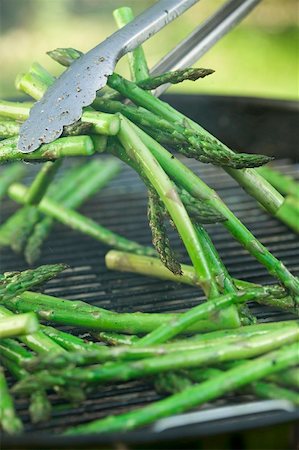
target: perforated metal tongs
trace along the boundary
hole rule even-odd
[[[51,142],[61,135],[64,127],[73,123],[80,119],[83,107],[90,105],[95,98],[97,91],[106,85],[108,76],[112,74],[116,64],[121,57],[127,53],[132,51],[169,23],[179,16],[200,0],[160,0],[130,23],[116,32],[77,60],[63,73],[47,91],[41,100],[35,103],[28,119],[21,128],[18,146],[21,151],[25,153],[34,152],[41,144]],[[155,75],[171,70],[186,68],[194,63],[225,34],[245,17],[261,0],[230,0],[211,17],[197,28],[183,41],[159,62],[154,68],[151,73]],[[156,91],[155,96],[161,93],[168,87],[164,85]]]

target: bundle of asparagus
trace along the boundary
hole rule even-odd
[[[17,147],[20,124],[28,117],[32,103],[0,101],[0,162],[24,160],[45,162],[29,187],[16,182],[22,175],[22,166],[14,165],[5,172],[0,184],[0,195],[7,193],[13,200],[24,205],[0,227],[0,243],[23,253],[30,265],[38,259],[42,245],[56,220],[113,248],[105,258],[109,269],[135,272],[192,285],[203,290],[208,301],[180,314],[116,313],[81,302],[61,299],[29,290],[58,274],[64,268],[60,265],[43,267],[21,273],[5,274],[0,278],[0,361],[17,381],[9,392],[2,369],[0,375],[0,425],[9,433],[21,431],[21,424],[16,415],[11,394],[29,395],[32,422],[49,419],[51,407],[46,393],[54,389],[67,402],[77,403],[83,401],[95,384],[136,379],[146,377],[159,392],[172,394],[166,398],[136,411],[100,420],[67,431],[71,434],[124,430],[151,423],[158,418],[190,409],[244,386],[259,397],[282,398],[298,404],[298,351],[299,326],[297,321],[259,324],[248,308],[246,303],[254,301],[298,314],[299,280],[273,255],[264,247],[230,210],[216,193],[171,153],[164,146],[205,163],[212,163],[224,169],[270,213],[298,231],[297,184],[292,179],[284,191],[269,175],[268,169],[253,169],[271,160],[267,156],[235,153],[197,124],[151,94],[150,90],[164,83],[174,83],[201,78],[214,72],[207,69],[191,69],[150,77],[142,47],[129,55],[132,82],[115,73],[108,78],[108,86],[100,91],[91,107],[85,109],[79,122],[64,129],[63,137],[29,154],[22,154]],[[113,232],[74,210],[104,185],[119,171],[119,162],[114,158],[104,159],[93,154],[105,152],[114,155],[138,173],[148,190],[148,216],[154,248],[143,246]],[[245,249],[260,262],[277,281],[278,285],[262,286],[232,278],[222,261],[204,225],[219,221]],[[38,101],[55,78],[36,62],[25,75],[18,76],[16,87]],[[182,240],[191,261],[191,266],[181,264],[172,248],[166,225],[167,220],[174,226]],[[36,316],[42,322],[50,322],[84,329],[90,333],[90,341],[83,340],[74,335],[43,325],[36,331]],[[69,65],[82,54],[75,49],[56,49],[48,54],[65,67]],[[64,161],[72,156],[93,157],[91,161],[71,167],[54,185],[53,180]],[[115,12],[116,21],[120,27],[133,18],[132,11],[126,7]],[[20,323],[29,317],[32,328],[23,329]]]
[[[18,433],[23,429],[15,410],[12,395],[29,395],[29,408],[31,419],[34,423],[50,419],[52,407],[46,394],[54,389],[63,400],[77,404],[85,400],[85,395],[91,395],[94,384],[138,379],[145,376],[159,393],[171,393],[169,397],[131,413],[100,420],[68,431],[68,434],[123,430],[150,423],[158,418],[189,409],[246,385],[256,396],[264,398],[283,398],[298,406],[299,371],[295,367],[299,362],[298,347],[299,321],[290,321],[242,326],[232,323],[225,313],[231,305],[243,304],[247,301],[267,298],[269,294],[267,287],[252,287],[244,291],[223,295],[180,314],[115,313],[78,301],[64,300],[28,290],[33,288],[56,276],[66,266],[54,265],[2,276],[1,287],[10,295],[1,295],[0,321],[7,321],[0,338],[0,360],[5,369],[18,381],[9,392],[3,369],[1,373],[0,424],[7,433]],[[14,327],[16,340],[3,333],[8,330],[8,323],[18,323],[34,311],[41,321],[72,325],[91,332],[89,340],[43,325],[38,329],[34,326],[26,330]],[[190,337],[181,337],[186,332]],[[100,346],[94,338],[100,339]]]

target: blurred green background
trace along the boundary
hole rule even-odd
[[[263,0],[250,16],[203,57],[195,66],[214,68],[216,73],[196,83],[188,82],[176,86],[171,89],[176,91],[258,96],[293,99],[298,97],[298,53],[299,43],[298,4],[297,0]],[[32,61],[39,61],[55,74],[59,73],[59,67],[46,56],[45,52],[56,47],[75,47],[85,52],[113,32],[116,28],[111,14],[115,8],[125,5],[132,6],[136,14],[152,4],[152,0],[1,0],[1,32],[0,51],[2,59],[0,93],[1,97],[15,96],[14,79],[18,72],[26,71]],[[199,3],[145,44],[146,55],[151,66],[188,34],[223,1],[201,0]],[[127,75],[126,64],[122,60],[116,69],[120,72]]]

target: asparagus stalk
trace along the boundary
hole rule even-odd
[[[75,60],[79,58],[84,54],[80,51],[76,49],[70,48],[57,48],[55,49],[47,52],[47,56],[48,54],[52,59],[60,64],[65,67],[68,67]]]
[[[64,173],[63,181],[57,183],[56,187],[51,196],[54,200],[66,207],[73,209],[77,208],[96,192],[104,187],[120,170],[120,166],[118,162],[114,160],[109,160],[102,162],[95,160],[79,168],[80,172],[76,167]],[[43,243],[48,236],[54,223],[53,217],[46,217],[36,224],[32,234],[29,238],[25,250],[25,256],[28,263],[33,264],[39,258],[41,251],[41,247]]]
[[[31,334],[23,336],[19,336],[19,340],[25,344],[29,348],[35,352],[39,354],[43,354],[50,353],[57,355],[62,352],[66,351],[50,338],[41,331],[39,330]],[[85,396],[81,388],[72,386],[68,386],[62,389],[58,388],[59,393],[73,403],[79,403],[84,400]],[[4,307],[0,305],[0,318],[8,318],[14,314]],[[42,387],[37,387],[36,391],[42,389]]]
[[[71,428],[67,430],[67,434],[78,434],[110,432],[130,430],[150,423],[158,419],[183,412],[219,397],[232,390],[236,389],[263,378],[269,374],[279,372],[298,363],[298,354],[296,345],[292,345],[287,348],[283,348],[245,363],[235,368],[229,370],[209,380],[184,390],[167,398],[130,412],[115,416],[93,421],[87,424]]]
[[[166,313],[116,313],[108,311],[102,308],[95,307],[83,302],[65,300],[34,292],[27,291],[7,301],[2,300],[2,304],[16,312],[35,312],[41,320],[49,321],[66,325],[77,326],[92,330],[109,331],[131,334],[135,335],[147,333],[155,329],[162,324],[171,323],[180,317],[180,314]],[[187,333],[202,332],[211,331],[221,329],[235,328],[239,326],[239,322],[232,323],[231,318],[228,318],[219,311],[218,315],[214,313],[207,313],[203,320],[199,320],[186,330]]]
[[[65,368],[69,366],[87,365],[101,363],[109,361],[124,361],[137,360],[161,356],[173,355],[175,359],[177,353],[196,351],[199,353],[203,350],[208,355],[219,353],[219,349],[224,348],[228,345],[233,346],[243,346],[245,342],[249,341],[249,346],[251,338],[266,337],[270,333],[272,339],[273,333],[288,331],[292,327],[296,327],[296,323],[290,321],[283,323],[281,327],[269,327],[265,329],[256,331],[250,330],[250,326],[240,328],[240,332],[229,334],[222,333],[222,335],[216,333],[208,333],[205,339],[190,338],[171,343],[153,345],[138,347],[136,340],[130,343],[129,346],[116,346],[112,348],[98,345],[93,343],[86,343],[81,339],[63,332],[47,327],[43,327],[43,331],[55,341],[69,352],[58,355],[46,355],[36,358],[26,359],[22,361],[22,366],[31,371],[46,369],[52,370]],[[213,334],[218,337],[213,338]]]
[[[21,422],[16,413],[12,398],[9,391],[6,380],[4,372],[2,367],[0,365],[0,428],[5,432],[9,434],[17,434],[23,431],[23,426]]]
[[[7,272],[0,276],[0,302],[8,300],[33,287],[38,286],[53,278],[55,278],[59,273],[67,268],[67,266],[63,264],[54,264],[52,265],[43,265],[35,269],[30,269],[20,272]]]
[[[36,206],[40,201],[46,192],[49,186],[61,164],[62,160],[57,160],[54,162],[47,162],[38,173],[29,189],[25,200],[26,202],[25,206],[22,208],[23,212],[17,213],[18,218],[15,222],[13,216],[9,221],[7,226],[12,223],[11,240],[11,248],[18,253],[22,252],[30,235],[34,227],[40,218],[40,214]],[[19,213],[22,217],[22,221],[19,220]]]
[[[148,189],[148,219],[152,234],[152,239],[153,245],[157,251],[159,255],[160,259],[164,266],[168,268],[172,272],[177,275],[180,275],[181,271],[181,267],[170,244],[169,238],[166,229],[164,222],[165,211],[165,207],[155,190],[151,186]]]
[[[299,213],[299,197],[297,197],[289,195],[285,199],[283,204],[277,211],[275,216],[287,225],[294,231],[299,234],[299,219],[298,221]]]
[[[17,122],[9,119],[1,119],[0,122],[0,138],[8,138],[19,134],[20,127],[20,123]]]
[[[186,80],[196,81],[198,78],[202,78],[215,72],[211,69],[193,68],[189,68],[166,73],[155,77],[149,77],[147,73],[145,72],[143,64],[143,58],[141,59],[139,51],[138,53],[136,48],[133,52],[128,54],[128,58],[132,53],[135,59],[131,58],[130,57],[129,62],[132,78],[140,88],[147,90],[151,90],[156,88],[165,83],[176,84]],[[73,61],[79,58],[83,53],[72,48],[58,48],[46,53],[54,60],[63,66],[67,67],[71,65]],[[131,8],[123,7],[118,9],[113,13],[119,27],[123,26],[127,23],[132,20]],[[118,92],[106,86],[97,93],[99,97],[103,97],[106,99],[117,99],[121,97]],[[134,65],[131,64],[132,59]],[[139,81],[136,77],[141,79]]]
[[[259,168],[258,172],[272,185],[283,195],[291,195],[299,198],[299,183],[295,179],[290,176],[285,175],[282,173],[270,167]]]
[[[183,264],[181,266],[182,270],[182,274],[178,276],[169,271],[159,260],[158,258],[132,254],[114,250],[110,250],[105,257],[106,266],[111,270],[116,270],[126,272],[138,273],[142,275],[155,277],[160,279],[187,284],[193,286],[201,286],[203,281],[203,280],[197,277],[192,266]],[[270,297],[258,298],[254,299],[259,303],[285,310],[298,315],[298,309],[292,297],[286,295],[285,291],[278,292],[277,286],[268,286]],[[246,289],[259,286],[257,285],[243,281],[244,280],[233,279],[232,281],[238,289]],[[223,284],[226,289],[228,285],[220,271],[220,278],[218,282]]]
[[[197,224],[207,224],[212,223],[223,222],[226,220],[225,217],[218,213],[212,208],[208,204],[193,197],[185,190],[181,188],[178,188],[178,192],[182,201],[185,206],[188,213],[193,221]]]
[[[42,168],[38,173],[31,185],[28,191],[26,198],[26,203],[30,205],[37,205],[41,200],[47,191],[51,183],[62,163],[62,160],[57,160],[54,162],[49,161],[45,163]]]
[[[299,394],[294,391],[284,388],[280,387],[275,384],[267,382],[267,383],[259,381],[252,384],[250,387],[256,395],[266,398],[273,399],[283,399],[289,401],[295,405],[299,406]]]
[[[299,290],[299,280],[291,274],[286,267],[269,252],[254,236],[238,219],[229,209],[219,197],[215,191],[210,188],[190,170],[153,139],[136,126],[132,125],[135,130],[150,150],[166,173],[178,184],[185,188],[194,197],[206,201],[209,205],[226,218],[223,224],[236,240],[237,240],[262,264],[266,267],[271,275],[279,279],[283,285],[296,295],[298,296]]]
[[[12,165],[4,170],[1,171],[0,188],[0,200],[6,195],[8,188],[12,183],[17,181],[23,177],[25,173],[25,169],[23,165],[19,164],[12,164]]]
[[[277,277],[291,290],[297,295],[299,294],[299,282],[289,273],[285,267],[270,254],[248,231],[235,217],[213,192],[205,185],[201,182],[201,198],[205,197],[214,203],[216,202],[218,212],[223,213],[227,219],[225,225],[232,233],[236,238],[242,238],[241,242],[261,263],[265,265],[272,274]],[[253,172],[246,172],[249,177],[241,175],[242,179],[246,179],[253,189],[257,190],[256,186],[259,185],[259,196],[258,200],[265,206],[265,202],[272,212],[276,212],[278,208],[282,205],[283,199],[270,185],[266,185],[263,179]],[[151,110],[150,104],[154,103],[153,109],[161,115],[170,120],[174,118],[174,116],[182,121],[185,118],[169,106],[151,96],[146,97],[145,102],[147,107]],[[132,95],[134,94],[135,102],[137,97],[143,102],[146,92],[141,89],[139,91],[134,84],[128,85],[125,82],[126,88]],[[109,79],[114,76],[116,83],[123,87],[121,78],[114,73]],[[197,125],[193,124],[197,131],[201,130],[205,136],[207,132]],[[265,193],[265,185],[267,188],[267,199],[262,200]],[[144,140],[150,138],[145,135]],[[251,183],[253,178],[256,183]],[[185,187],[183,180],[181,184]],[[184,182],[189,183],[190,179]],[[137,90],[137,96],[135,97],[136,90]],[[235,175],[239,172],[233,172]]]
[[[52,198],[60,202],[65,198],[69,196],[73,198],[77,198],[78,192],[80,198],[81,191],[85,192],[85,181],[89,180],[94,171],[93,169],[100,170],[101,166],[97,160],[94,160],[89,163],[79,166],[75,165],[70,169],[65,172],[62,180],[58,180],[55,186],[51,187],[49,193]],[[35,226],[33,231],[26,244],[26,247],[24,251],[25,258],[29,264],[33,264],[39,257],[41,252],[41,247],[44,241],[48,236],[55,221],[50,217],[43,217]],[[81,201],[84,201],[83,196]]]
[[[299,368],[294,368],[279,374],[274,374],[269,377],[270,380],[276,382],[274,383],[282,384],[288,386],[289,386],[298,390],[299,388]]]
[[[128,155],[139,167],[140,172],[144,174],[152,184],[168,211],[185,245],[187,251],[194,266],[196,273],[206,281],[205,286],[206,294],[210,291],[213,281],[208,267],[206,263],[204,254],[200,243],[197,238],[193,225],[179,197],[170,180],[146,146],[143,142],[137,135],[128,120],[120,115],[120,130],[118,134],[118,138],[126,150]]]
[[[133,336],[112,332],[92,332],[92,336],[102,342],[112,346],[121,345],[130,345],[135,342],[139,339],[137,336],[131,335]]]
[[[14,339],[8,338],[4,339],[2,339],[0,343],[0,356],[5,359],[11,361],[15,363],[19,366],[23,363],[25,359],[32,358],[33,356],[32,354]]]
[[[256,155],[236,154],[229,149],[214,138],[208,137],[205,132],[200,135],[193,132],[192,127],[186,128],[186,123],[180,124],[180,119],[176,121],[175,130],[184,135],[190,144],[189,150],[185,149],[184,152],[187,156],[194,157],[201,159],[200,152],[204,158],[204,162],[210,161],[216,164],[231,166],[236,168],[260,166],[272,159],[262,155]],[[146,104],[150,102],[151,98],[159,102],[161,101],[156,99],[133,83],[126,80],[115,73],[108,77],[108,85],[119,92],[123,95],[127,96],[136,103],[141,98],[145,97],[145,108],[149,109]],[[43,80],[35,80],[36,77],[30,73],[22,76],[18,81],[18,86],[25,90],[37,99],[41,98],[45,91],[49,85]],[[89,111],[85,113],[94,116],[96,113]],[[84,119],[85,112],[82,117],[82,122]],[[172,122],[172,118],[166,117]]]
[[[243,326],[238,328],[225,330],[215,331],[202,334],[195,334],[194,336],[184,339],[175,340],[163,345],[163,347],[167,346],[167,348],[181,349],[187,347],[190,349],[193,345],[197,348],[204,348],[208,346],[223,343],[230,343],[237,339],[246,339],[249,337],[266,334],[270,331],[281,329],[286,326],[288,327],[291,321],[282,321],[280,322],[272,322]],[[93,333],[94,336],[112,346],[123,345],[130,346],[140,339],[136,336],[131,336],[123,335],[111,332],[103,332],[101,333]]]
[[[139,105],[164,118],[170,122],[175,124],[174,129],[183,135],[186,139],[190,146],[183,151],[186,156],[194,157],[200,159],[201,155],[216,164],[238,168],[259,166],[264,164],[270,160],[267,156],[260,155],[236,154],[230,150],[218,141],[204,133],[200,133],[198,130],[194,131],[192,127],[188,125],[188,119],[185,118],[184,123],[177,115],[169,113],[170,107],[154,97],[149,93],[140,88],[135,84],[114,73],[108,77],[108,85]]]
[[[194,129],[204,141],[205,137],[213,142],[218,144],[229,153],[234,153],[199,125],[184,116],[169,105],[155,98],[148,93],[138,88],[126,80],[123,84],[123,79],[114,73],[109,79],[110,85],[117,85],[120,90],[125,90],[125,95],[139,105],[153,112],[170,121],[178,122],[186,127],[186,120],[190,128]],[[249,193],[255,196],[260,203],[271,213],[274,212],[281,206],[283,199],[275,189],[268,183],[254,170],[244,170],[241,172],[227,168],[228,173],[233,176],[239,175],[239,181],[246,190],[251,189]]]
[[[21,253],[26,245],[27,240],[31,233],[35,225],[38,221],[41,215],[35,205],[25,205],[23,208],[12,215],[4,225],[4,232],[9,233],[10,235],[10,245],[13,250],[17,253]]]
[[[211,69],[199,68],[185,68],[187,69],[173,71],[164,73],[164,74],[153,77],[149,77],[148,79],[144,79],[140,82],[138,84],[139,87],[146,90],[151,90],[155,89],[164,84],[177,84],[187,80],[195,81],[199,79],[199,78],[203,78],[215,72]]]
[[[145,247],[133,241],[131,241],[117,234],[98,224],[92,220],[73,210],[62,206],[46,196],[41,201],[38,206],[39,211],[80,232],[86,234],[99,241],[105,244],[116,248],[141,254],[152,255],[156,252],[151,247]],[[28,191],[26,187],[20,184],[15,183],[9,187],[9,194],[16,202],[24,203],[25,196]]]
[[[19,121],[24,121],[29,117],[29,113],[32,106],[33,106],[33,102],[19,102],[0,100],[0,117],[2,117]]]
[[[266,378],[267,382],[261,381],[256,381],[249,386],[249,390],[254,394],[259,397],[273,399],[283,399],[289,401],[295,405],[298,405],[299,401],[299,395],[295,391],[280,387],[276,384],[268,382],[268,379],[281,377],[281,373],[278,374],[274,374]],[[210,379],[223,373],[225,371],[214,368],[207,368],[209,369],[198,370],[196,369],[189,372],[192,380],[196,382],[201,382]],[[288,373],[295,369],[290,369],[284,372]],[[240,365],[239,361],[236,366]],[[245,361],[241,362],[242,365]]]
[[[189,377],[187,377],[184,373],[176,372],[170,372],[168,373],[158,374],[155,378],[154,383],[155,389],[158,393],[163,394],[167,393],[168,394],[173,394],[184,390],[192,386],[192,383]]]
[[[127,54],[132,81],[133,80],[137,82],[149,78],[149,72],[146,61],[144,52],[142,46],[138,46],[134,51]],[[133,20],[134,18],[133,10],[128,7],[122,7],[113,11],[113,15],[116,22],[118,28],[121,28]]]
[[[89,341],[87,342],[80,338],[69,333],[64,332],[55,328],[47,326],[41,326],[44,333],[66,350],[74,352],[84,352],[88,350],[98,350],[100,346],[95,343]]]
[[[40,215],[38,211],[35,207],[28,205],[18,210],[8,218],[5,222],[0,228],[0,242],[2,246],[10,246],[16,253],[20,253],[23,249],[26,243],[26,241],[32,229],[39,219]]]
[[[20,335],[24,335],[33,333],[39,329],[39,323],[35,314],[33,313],[24,313],[26,314],[21,314],[8,318],[0,320],[0,339],[8,337],[16,337]]]
[[[40,354],[44,354],[50,352],[58,352],[63,351],[60,346],[59,346],[47,336],[42,333],[44,332],[38,330],[33,333],[22,336],[19,336],[20,341],[26,345],[32,350]],[[12,317],[14,317],[14,314],[3,306],[0,306],[0,319],[4,320],[8,320]]]
[[[87,109],[83,114],[81,120],[83,123],[79,130],[86,130],[82,125],[87,125],[87,130],[104,136],[117,134],[119,127],[118,119],[114,115],[101,113]],[[0,100],[0,117],[2,117],[24,121],[29,117],[30,110],[33,105],[33,102],[13,102]],[[48,86],[45,83],[43,89],[40,93],[39,99],[43,95]],[[74,134],[74,129],[66,126],[65,133],[70,130],[70,134]],[[32,75],[27,74],[29,79],[26,80],[31,87]],[[33,153],[39,153],[39,149]],[[77,128],[77,130],[75,134],[79,133]]]
[[[29,72],[43,79],[47,84],[51,84],[55,81],[55,77],[51,74],[40,64],[36,62],[33,62],[29,70]]]
[[[119,128],[119,123],[116,116],[108,114],[95,112],[90,108],[86,108],[81,118],[81,122],[91,124],[91,132],[106,135],[117,135]],[[32,96],[34,99],[39,100],[44,94],[48,88],[55,80],[50,81],[41,73],[33,73],[30,71],[18,77],[16,83],[18,89]]]
[[[24,154],[17,147],[18,137],[6,139],[0,142],[0,163],[22,160],[35,161],[52,161],[67,156],[89,156],[95,153],[94,147],[92,139],[88,136],[75,136],[71,137],[63,137],[49,144],[44,144],[37,150],[31,153]]]
[[[47,396],[44,390],[37,390],[31,393],[30,399],[29,412],[32,423],[38,423],[47,421],[50,417],[51,413],[51,405]],[[18,380],[22,380],[28,376],[28,372],[25,371],[17,362],[2,356],[2,350],[0,345],[0,359],[4,365],[14,377]],[[23,353],[25,351],[27,354],[27,359],[29,359],[33,356],[28,352],[27,353],[25,349],[15,342],[13,342],[15,349],[17,348],[16,352],[17,356],[19,352]],[[8,344],[4,344],[4,346]]]
[[[290,196],[285,198],[276,191],[275,197],[264,197],[263,194],[263,186],[268,183],[272,190],[273,195],[275,188],[262,177],[259,172],[252,172],[247,170],[245,171],[232,171],[227,167],[227,172],[252,196],[256,198],[259,203],[275,217],[283,222],[297,233],[299,233],[298,216],[298,203],[297,207],[289,201]]]
[[[203,365],[212,364],[251,358],[271,351],[281,347],[286,344],[291,344],[298,341],[299,332],[298,323],[281,331],[274,331],[262,336],[253,337],[243,341],[213,347],[200,350],[196,350],[180,351],[173,353],[142,359],[138,361],[120,362],[84,367],[70,368],[66,370],[50,372],[46,371],[42,371],[34,374],[17,384],[14,388],[16,392],[28,392],[36,386],[40,386],[44,388],[51,387],[52,385],[65,386],[69,383],[82,383],[87,384],[111,382],[112,380],[125,381],[181,369],[199,367]],[[296,361],[299,362],[298,349],[297,347]],[[289,348],[294,346],[290,345]]]
[[[192,308],[183,314],[175,322],[163,325],[162,325],[141,339],[136,344],[136,346],[145,346],[164,342],[172,338],[176,335],[184,331],[188,327],[204,316],[208,310],[210,312],[223,308],[227,308],[232,305],[239,303],[244,303],[253,299],[259,296],[263,297],[268,295],[267,289],[263,288],[257,288],[244,292],[232,292],[217,298],[210,298],[210,301],[205,304],[202,304]]]

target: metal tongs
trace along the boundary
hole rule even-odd
[[[51,142],[61,135],[64,127],[73,123],[80,119],[83,107],[90,105],[95,98],[97,90],[106,85],[108,76],[112,74],[116,64],[121,57],[127,53],[132,51],[169,23],[179,16],[200,0],[160,0],[127,25],[119,30],[74,62],[55,82],[47,91],[41,100],[35,103],[28,119],[22,126],[18,145],[20,150],[25,153],[34,152],[41,144]],[[156,75],[167,71],[186,68],[194,63],[205,53],[223,36],[236,25],[258,4],[261,0],[230,0],[211,17],[204,22],[157,64],[150,73]],[[165,84],[156,90],[155,95],[159,95],[169,87]]]

